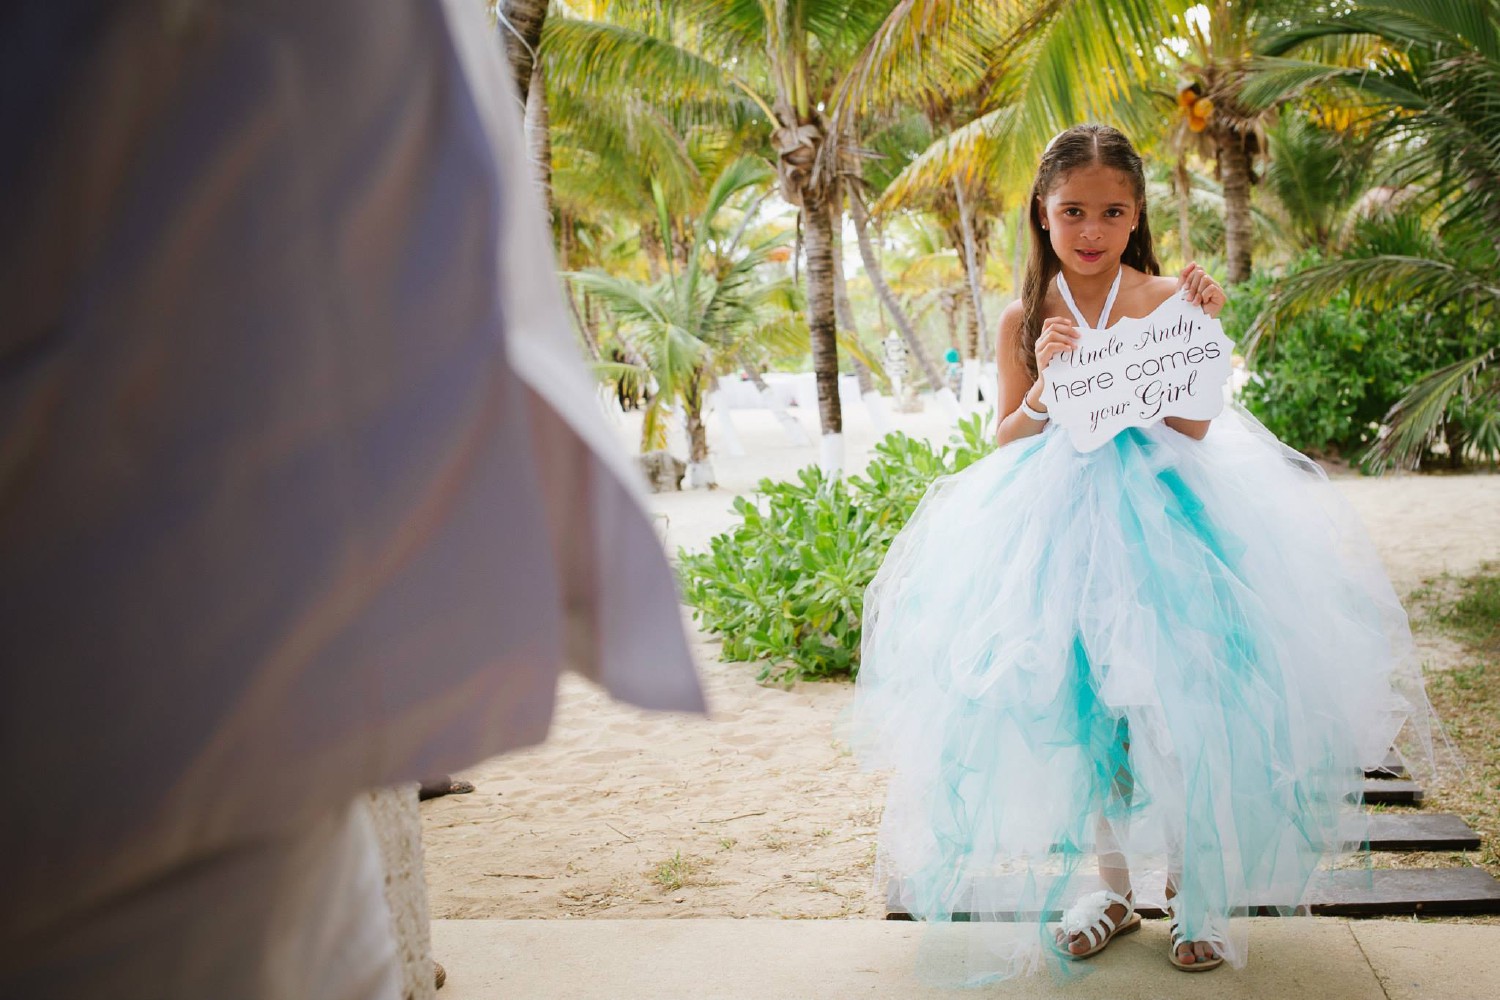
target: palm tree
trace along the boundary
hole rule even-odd
[[[833,472],[843,467],[842,420],[838,394],[837,330],[834,288],[833,231],[842,221],[841,175],[851,169],[845,129],[856,112],[927,94],[941,93],[953,80],[983,63],[987,36],[978,27],[973,4],[963,0],[677,0],[673,5],[704,29],[709,45],[724,57],[744,62],[766,88],[768,118],[782,196],[800,210],[806,269],[807,320],[811,335],[823,438],[823,467]]]
[[[537,53],[541,46],[544,25],[548,9],[548,0],[496,0],[492,7],[504,39],[507,56],[519,98],[523,106],[527,105],[529,92],[533,79]]]
[[[932,391],[940,395],[946,391],[946,383],[928,351],[914,329],[905,309],[895,295],[886,279],[869,232],[869,218],[858,190],[850,190],[850,206],[860,253],[866,276],[881,303],[891,317],[907,350],[913,357]]]
[[[1171,140],[1184,180],[1186,176],[1185,159],[1190,150],[1209,154],[1221,183],[1225,212],[1225,246],[1228,283],[1246,281],[1252,274],[1253,232],[1251,213],[1251,185],[1255,180],[1254,163],[1267,152],[1265,128],[1268,111],[1249,107],[1239,96],[1268,15],[1280,13],[1273,8],[1288,6],[1277,0],[1213,0],[1202,17],[1183,17],[1181,39],[1185,42],[1175,103],[1181,110]]]
[[[895,212],[923,211],[939,223],[961,266],[966,292],[968,333],[960,346],[964,357],[980,358],[988,329],[982,312],[983,277],[991,239],[992,219],[1005,211],[1005,193],[994,182],[994,170],[956,171],[930,184],[902,184],[901,169],[951,129],[951,123],[964,115],[959,109],[959,97],[950,97],[924,108],[914,124],[911,115],[874,134],[869,143],[880,159],[866,165],[859,179],[875,194],[873,211],[882,217]],[[905,145],[913,140],[919,144],[915,149]]]
[[[642,434],[642,450],[665,446],[668,409],[681,406],[689,439],[689,483],[710,486],[714,482],[702,410],[717,375],[744,366],[746,358],[769,351],[779,356],[807,351],[807,331],[794,312],[799,303],[789,280],[762,281],[759,273],[789,238],[784,232],[743,246],[754,205],[743,205],[733,230],[726,220],[738,195],[769,184],[774,174],[765,162],[745,156],[728,163],[712,182],[700,215],[687,227],[691,236],[680,260],[669,251],[668,274],[654,283],[594,271],[574,272],[570,276],[577,285],[599,299],[622,325],[627,338],[642,360],[637,364],[601,364],[605,374],[647,376],[655,383],[655,394],[646,408]],[[669,218],[662,203],[662,231],[677,230],[679,221]]]
[[[586,39],[576,20],[570,38],[544,38],[580,86],[596,85],[599,79],[654,106],[667,104],[683,84],[700,96],[707,81],[719,96],[736,91],[757,114],[757,124],[768,131],[783,196],[799,209],[807,266],[806,309],[824,438],[824,467],[832,471],[842,466],[842,418],[838,397],[838,338],[834,295],[833,230],[842,223],[840,176],[851,162],[843,131],[864,111],[945,92],[959,76],[970,76],[985,63],[994,38],[978,27],[974,5],[966,0],[659,0],[632,2],[612,3],[610,13],[630,25],[595,25]]]
[[[1264,186],[1275,204],[1264,207],[1277,217],[1287,244],[1298,249],[1314,248],[1326,254],[1338,251],[1349,232],[1348,220],[1358,213],[1362,198],[1373,186],[1379,145],[1364,129],[1327,127],[1305,114],[1286,114],[1267,131],[1272,156],[1263,175]]]
[[[617,275],[655,281],[667,274],[667,253],[687,243],[680,221],[700,212],[709,175],[754,144],[750,122],[754,105],[730,84],[721,68],[671,43],[672,26],[649,9],[607,2],[585,2],[554,10],[546,22],[528,108],[528,137],[534,150],[546,152],[552,166],[545,183],[560,265],[565,272],[598,267]],[[603,330],[596,296],[568,280],[569,300],[582,342],[595,362],[609,356],[640,372],[648,367],[646,359],[616,330]],[[659,205],[664,203],[679,232],[662,232]],[[615,17],[620,23],[584,19],[589,15]],[[616,382],[642,381],[622,372]],[[648,90],[636,85],[639,80],[656,81]]]
[[[1281,322],[1347,288],[1355,304],[1421,303],[1432,314],[1488,333],[1471,356],[1437,369],[1415,383],[1387,416],[1389,431],[1369,455],[1375,464],[1416,465],[1438,437],[1446,437],[1452,456],[1462,458],[1462,444],[1452,419],[1455,405],[1500,403],[1500,346],[1493,332],[1500,323],[1500,126],[1500,5],[1492,0],[1428,0],[1424,2],[1361,0],[1340,19],[1287,32],[1299,43],[1337,38],[1374,38],[1389,49],[1373,68],[1352,69],[1322,61],[1268,60],[1262,68],[1266,93],[1284,93],[1297,87],[1341,87],[1361,99],[1378,138],[1397,145],[1386,180],[1394,188],[1420,192],[1399,213],[1372,220],[1344,255],[1283,280],[1251,331],[1250,346],[1270,339]]]

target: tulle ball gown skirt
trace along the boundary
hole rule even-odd
[[[1009,444],[957,475],[937,481],[895,543],[866,595],[863,652],[852,718],[852,739],[863,764],[891,771],[879,846],[879,877],[895,879],[907,911],[935,923],[962,919],[923,970],[931,978],[972,984],[1035,970],[1058,952],[1047,921],[1097,885],[1099,861],[1112,877],[1171,879],[1178,891],[1177,916],[1190,940],[1223,937],[1225,958],[1242,966],[1248,948],[1239,915],[1267,908],[1291,911],[1304,904],[1313,874],[1366,840],[1358,805],[1363,766],[1381,759],[1403,725],[1423,726],[1425,704],[1405,615],[1357,518],[1315,464],[1280,443],[1244,411],[1232,406],[1199,442],[1161,425],[1125,431],[1096,451],[1081,453],[1057,427]]]

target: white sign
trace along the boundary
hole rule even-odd
[[[1221,323],[1177,293],[1146,317],[1121,319],[1106,330],[1080,329],[1080,347],[1054,357],[1046,369],[1042,399],[1053,420],[1066,428],[1079,451],[1093,451],[1129,426],[1147,426],[1169,415],[1205,421],[1218,415],[1224,407],[1223,387],[1231,375],[1232,342],[1223,335]]]

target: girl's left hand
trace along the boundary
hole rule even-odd
[[[1212,318],[1216,318],[1227,300],[1224,290],[1208,274],[1201,266],[1195,262],[1187,265],[1180,274],[1179,289],[1186,289],[1185,299],[1191,303],[1197,303]]]

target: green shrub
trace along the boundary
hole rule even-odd
[[[1411,305],[1383,309],[1353,306],[1345,290],[1317,309],[1309,310],[1275,331],[1273,338],[1259,349],[1240,399],[1279,439],[1300,451],[1319,456],[1337,455],[1358,462],[1376,438],[1390,409],[1418,379],[1428,372],[1476,354],[1481,338],[1456,304],[1433,315]],[[1492,404],[1455,397],[1449,408],[1447,435],[1474,453],[1485,455],[1500,438],[1500,421]],[[1239,343],[1262,308],[1277,279],[1263,275],[1233,287],[1223,318],[1227,336]],[[1293,272],[1320,260],[1310,253],[1291,266]]]
[[[1241,391],[1241,400],[1279,439],[1297,450],[1316,455],[1356,456],[1376,439],[1382,419],[1407,386],[1426,370],[1415,366],[1409,344],[1420,335],[1418,318],[1393,310],[1382,313],[1352,308],[1346,291],[1316,310],[1309,311],[1275,332],[1274,338],[1256,356],[1250,380]],[[1234,287],[1224,319],[1226,334],[1238,342],[1263,305],[1274,281],[1260,277]]]
[[[679,570],[684,596],[702,627],[722,637],[725,660],[761,662],[760,681],[854,676],[858,671],[864,591],[875,575],[892,540],[914,512],[928,486],[936,477],[962,470],[995,448],[988,429],[977,416],[961,422],[951,442],[940,450],[898,432],[882,440],[863,475],[830,481],[815,467],[803,468],[794,482],[760,481],[756,499],[736,497],[733,508],[741,523],[712,539],[706,553],[679,552]]]

